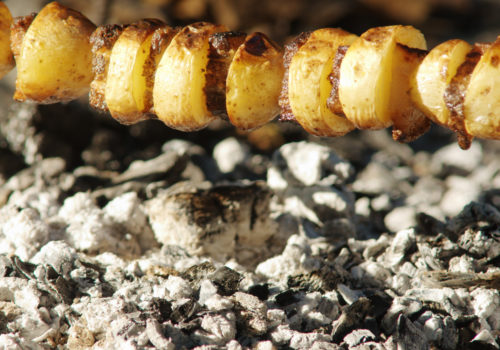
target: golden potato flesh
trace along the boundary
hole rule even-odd
[[[199,22],[185,27],[174,37],[161,58],[156,71],[153,93],[154,110],[159,119],[172,128],[185,131],[192,131],[201,129],[208,125],[214,118],[213,114],[208,110],[205,90],[209,48],[210,50],[209,39],[211,34],[228,30],[225,27],[203,22]]]
[[[143,101],[146,89],[146,78],[142,74],[146,60],[149,56],[150,52],[152,33],[163,23],[156,20],[143,20],[128,26],[121,34],[113,46],[109,60],[108,72],[106,77],[105,96],[106,104],[113,118],[124,124],[132,124],[147,118],[149,109],[144,109],[145,105]],[[141,103],[140,107],[136,102],[136,98]]]
[[[482,56],[474,69],[465,93],[464,108],[465,125],[469,134],[476,137],[492,139],[500,139],[500,36],[496,41],[488,48]]]
[[[334,56],[339,46],[351,44],[358,37],[342,30],[328,28],[314,31],[293,56],[289,69],[288,86],[288,94],[291,110],[297,122],[308,132],[319,136],[341,136],[354,129],[354,125],[344,117],[334,114],[327,106],[327,100],[330,96],[331,86],[328,77],[332,72]]]
[[[106,81],[111,53],[113,47],[125,27],[121,25],[104,25],[98,27],[89,38],[92,46],[92,70],[94,75],[91,84],[90,82],[89,104],[94,108],[102,112],[107,112],[108,110],[105,100]]]
[[[410,26],[389,26],[370,29],[366,32],[350,46],[342,62],[340,71],[339,96],[342,108],[348,119],[361,129],[377,129],[389,127],[394,123],[395,119],[409,117],[423,123],[428,123],[424,118],[413,115],[411,101],[408,96],[410,90],[409,73],[404,59],[411,56],[410,52],[395,51],[397,44],[422,50],[426,49],[426,43],[422,34],[416,29]],[[416,136],[409,137],[403,134],[407,131],[401,130],[396,130],[396,136],[399,140],[404,141]],[[421,54],[416,51],[411,59],[414,63]],[[398,124],[403,125],[408,125],[399,119]],[[403,110],[398,112],[394,106]],[[411,69],[416,68],[413,62]],[[418,129],[423,129],[421,125]]]
[[[32,100],[41,103],[52,103],[71,100],[79,97],[87,92],[93,77],[91,61],[91,45],[89,41],[90,36],[95,29],[95,25],[79,12],[67,8],[53,1],[45,6],[35,18],[24,35],[16,61],[18,73],[14,98],[21,101]]]
[[[448,86],[455,75],[459,67],[465,60],[472,47],[466,41],[455,39],[444,42],[432,49],[424,59],[416,71],[412,80],[412,99],[421,110],[433,121],[444,126],[448,126],[449,122],[450,112],[446,105],[444,97],[445,91]]]
[[[246,130],[257,128],[268,122],[279,114],[278,100],[284,71],[282,53],[276,45],[262,33],[253,33],[248,36],[245,41],[237,50],[229,67],[226,85],[226,107],[228,116],[232,124],[238,128]]]
[[[11,48],[10,41],[10,28],[13,21],[12,16],[9,10],[6,5],[2,2],[0,2],[0,79],[11,70],[14,66],[14,60]]]

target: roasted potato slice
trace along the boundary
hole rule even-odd
[[[124,25],[104,25],[98,27],[89,38],[92,46],[92,68],[94,76],[90,85],[89,100],[91,107],[103,112],[107,112],[108,110],[105,100],[106,81],[111,53],[113,46],[124,29]]]
[[[354,129],[354,125],[344,117],[334,114],[327,106],[327,100],[330,96],[331,86],[328,76],[332,73],[334,56],[339,46],[348,45],[358,38],[355,35],[339,29],[326,28],[317,30],[311,33],[307,40],[293,56],[289,67],[288,88],[288,96],[291,109],[296,121],[309,133],[320,136],[341,136]]]
[[[472,46],[463,40],[454,39],[445,42],[433,48],[424,59],[416,71],[412,79],[412,84],[411,95],[413,100],[420,109],[434,122],[447,127],[449,126],[450,111],[446,105],[444,97],[445,91],[453,78],[456,74],[458,69],[466,59],[466,55],[471,51]]]
[[[21,101],[30,100],[40,103],[52,103],[72,100],[79,97],[87,92],[93,77],[92,69],[90,36],[96,27],[93,23],[80,13],[62,6],[55,1],[45,6],[34,19],[22,38],[16,59],[18,73],[14,98]],[[20,43],[13,43],[14,47]]]
[[[199,22],[183,28],[172,40],[160,60],[156,72],[153,93],[154,110],[160,120],[172,128],[185,131],[192,131],[201,129],[208,125],[215,117],[207,108],[207,97],[205,92],[208,57],[210,48],[209,39],[211,34],[218,32],[227,31],[226,27],[203,22]]]
[[[205,80],[206,78],[204,90],[206,97],[208,111],[214,116],[218,116],[223,118],[227,117],[226,102],[226,86],[228,71],[230,65],[237,50],[245,40],[246,34],[239,32],[220,32],[212,34],[209,39],[209,46],[210,44]]]
[[[426,50],[426,42],[421,32],[410,26],[403,26],[397,25],[393,26],[373,28],[362,34],[349,48],[342,62],[340,73],[339,96],[342,108],[348,119],[361,129],[379,129],[388,127],[394,124],[393,137],[399,141],[410,141],[417,137],[429,127],[429,122],[422,113],[418,112],[409,97],[410,85],[410,76],[423,56],[421,50]]]
[[[393,58],[394,65],[392,75],[389,110],[388,111],[393,123],[392,136],[395,141],[404,142],[411,142],[426,132],[430,127],[430,121],[426,116],[413,102],[411,95],[411,77],[422,61],[426,53],[424,50],[414,49],[398,43],[395,47]]]
[[[495,42],[487,49],[480,59],[471,75],[468,87],[465,93],[464,108],[465,125],[469,134],[476,137],[491,139],[500,139],[500,35]]]
[[[14,68],[14,61],[13,54],[11,49],[10,32],[10,28],[12,24],[13,20],[12,16],[7,6],[2,2],[0,2],[0,78],[1,78]]]
[[[246,40],[237,50],[229,67],[226,85],[226,107],[228,116],[232,124],[238,128],[245,130],[255,129],[270,121],[279,114],[279,108],[278,101],[284,72],[282,52],[271,40],[261,33],[254,33],[247,36]]]
[[[473,136],[468,132],[465,124],[464,105],[464,99],[471,77],[473,71],[484,53],[491,44],[474,44],[469,52],[466,54],[464,62],[458,67],[456,73],[446,88],[443,97],[449,112],[449,116],[447,126],[457,134],[457,139],[459,146],[463,149],[468,149],[471,144]]]
[[[106,104],[113,118],[124,124],[132,124],[148,118],[149,108],[145,109],[144,97],[146,92],[146,80],[152,78],[143,75],[146,62],[150,54],[151,42],[153,32],[164,23],[158,20],[145,19],[129,25],[121,34],[113,46],[109,60],[109,65],[106,78],[105,97]],[[149,64],[154,63],[151,60]]]
[[[153,100],[153,90],[155,74],[157,66],[161,57],[175,35],[177,34],[178,30],[166,25],[162,25],[154,31],[150,40],[146,40],[139,51],[134,68],[133,77],[134,81],[133,83],[134,87],[133,91],[134,99],[138,109],[145,113],[149,112],[154,115]]]

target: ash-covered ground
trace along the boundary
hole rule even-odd
[[[89,109],[85,100],[48,106],[13,103],[11,87],[15,75],[9,76],[0,91],[0,348],[18,349],[499,349],[500,337],[500,141],[475,140],[468,152],[459,149],[452,134],[438,126],[409,146],[392,141],[387,131],[355,132],[339,139],[314,138],[292,124],[272,124],[247,135],[220,121],[206,130],[189,134],[174,132],[155,120],[127,127]],[[79,9],[97,22],[130,22],[142,17],[161,17],[179,25],[203,18],[228,24],[232,29],[263,30],[280,42],[300,30],[339,25],[358,34],[371,26],[393,23],[412,23],[423,30],[431,44],[454,37],[475,40],[492,40],[500,31],[496,2],[459,0],[401,1],[399,7],[388,1],[273,1],[257,7],[253,1],[116,1],[64,2]],[[43,1],[7,1],[20,15],[36,9]]]
[[[175,133],[154,120],[124,128],[105,115],[95,114],[77,101],[66,105],[40,106],[12,103],[7,92],[3,100],[11,106],[4,111],[0,123],[2,133],[0,201],[0,347],[8,349],[193,349],[413,349],[498,348],[500,343],[500,141],[475,141],[468,151],[460,150],[452,135],[438,126],[412,145],[395,144],[386,131],[359,132],[337,139],[312,138],[293,125],[271,125],[250,134],[241,134],[222,122],[205,131],[191,134]]]

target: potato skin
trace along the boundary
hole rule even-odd
[[[24,35],[18,54],[15,58],[18,69],[18,76],[16,82],[16,91],[13,98],[20,101],[30,100],[40,103],[50,103],[73,100],[86,93],[93,78],[91,56],[90,36],[96,27],[93,23],[80,13],[62,6],[55,1],[45,6],[34,19]]]
[[[98,27],[92,34],[90,38],[90,42],[92,46],[92,65],[93,79],[90,84],[89,101],[90,106],[99,111],[103,112],[107,112],[108,108],[105,101],[105,93],[106,81],[112,47],[125,28],[123,25],[104,25]]]

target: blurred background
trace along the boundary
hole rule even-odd
[[[431,48],[441,41],[458,37],[472,42],[481,41],[492,41],[500,32],[500,0],[274,0],[270,1],[260,0],[101,0],[78,1],[74,0],[60,0],[61,3],[82,12],[97,24],[110,23],[129,23],[145,17],[160,18],[174,25],[181,25],[201,20],[206,20],[227,25],[232,29],[249,32],[254,31],[261,31],[269,35],[279,43],[283,43],[291,36],[304,31],[325,27],[340,27],[359,35],[370,27],[393,24],[411,24],[423,31]],[[37,11],[50,1],[32,0],[5,0],[15,17]]]

